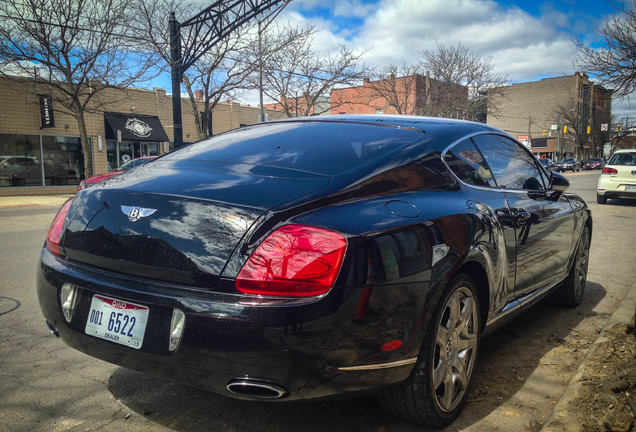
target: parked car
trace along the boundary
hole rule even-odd
[[[78,191],[85,188],[92,186],[97,183],[101,182],[107,179],[121,174],[131,169],[144,164],[153,159],[157,158],[157,156],[146,156],[132,159],[111,171],[93,176],[81,181],[77,189]]]
[[[574,158],[564,158],[556,164],[555,171],[560,172],[570,170],[573,172],[578,171],[581,169],[580,162]]]
[[[274,401],[308,400],[372,392],[389,412],[412,421],[439,427],[457,418],[470,389],[481,337],[550,294],[560,305],[575,306],[581,302],[586,281],[592,225],[591,212],[582,198],[566,192],[570,182],[558,173],[547,174],[526,147],[499,130],[484,124],[437,118],[343,115],[266,122],[211,137],[174,151],[153,162],[80,192],[63,206],[50,227],[37,272],[37,294],[48,329],[71,347],[103,360],[237,398]]]
[[[38,159],[32,156],[19,156],[5,155],[0,157],[0,185],[5,186],[42,186],[42,168]]]
[[[598,169],[602,170],[605,166],[605,162],[603,158],[592,158],[586,162],[585,167],[584,165],[584,170],[594,170]]]
[[[629,198],[636,197],[636,149],[622,149],[616,151],[612,156],[607,164],[603,169],[597,183],[597,202],[600,204],[606,204],[608,198]]]
[[[539,161],[548,172],[550,172],[554,170],[556,166],[555,162],[552,159],[548,158],[540,158]]]

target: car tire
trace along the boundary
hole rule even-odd
[[[589,225],[584,226],[579,242],[577,246],[573,262],[570,271],[563,284],[555,293],[554,299],[557,304],[568,307],[576,307],[581,303],[584,294],[587,276],[589,262],[590,242],[590,236]]]
[[[467,397],[476,363],[481,325],[479,301],[474,281],[467,274],[459,274],[451,280],[440,298],[426,332],[419,357],[409,378],[397,387],[379,396],[380,404],[390,413],[406,420],[434,427],[441,427],[450,423],[458,416]]]
[[[601,195],[597,193],[596,199],[598,204],[606,204],[607,202],[607,196],[603,195]]]

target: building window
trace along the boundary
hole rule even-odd
[[[376,108],[375,113],[379,115],[382,114],[383,114],[383,109],[377,109]]]
[[[48,186],[61,185],[77,185],[83,176],[83,156],[79,137],[73,137],[10,134],[0,134],[0,187]]]

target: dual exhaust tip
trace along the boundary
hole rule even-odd
[[[227,390],[236,395],[249,398],[262,399],[281,399],[288,395],[289,392],[284,387],[267,381],[247,378],[236,378],[231,380],[227,385]]]

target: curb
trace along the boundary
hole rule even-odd
[[[617,307],[603,327],[601,332],[595,341],[561,397],[556,404],[553,410],[541,430],[541,432],[552,432],[566,430],[574,432],[580,430],[578,427],[572,428],[569,425],[576,425],[580,423],[568,413],[568,407],[573,404],[582,385],[582,377],[586,369],[588,361],[601,343],[607,341],[606,334],[607,330],[617,324],[634,325],[636,319],[635,315],[636,311],[636,282],[627,291]]]
[[[65,201],[74,196],[75,195],[69,194],[67,195],[44,195],[22,196],[8,196],[0,197],[0,208],[14,208],[23,207],[46,206],[53,206],[60,207]]]

